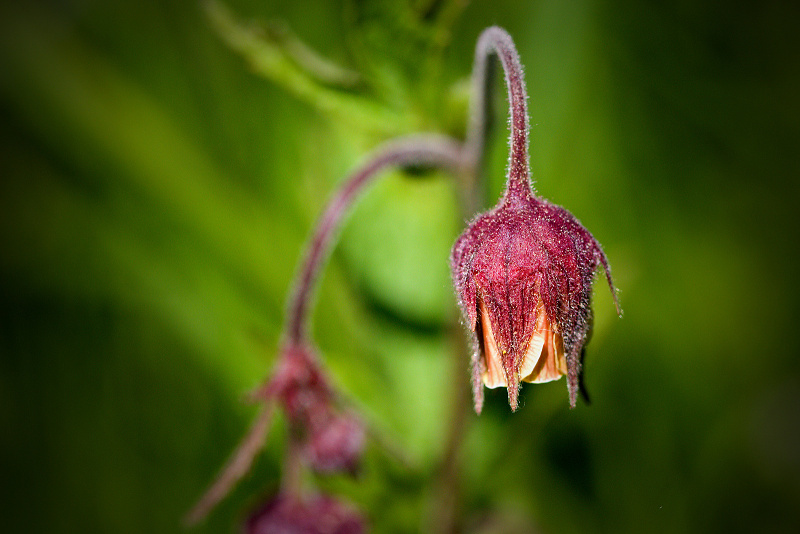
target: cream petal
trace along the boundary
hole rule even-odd
[[[493,332],[490,319],[485,305],[482,301],[480,304],[480,315],[479,319],[481,322],[483,335],[484,361],[484,371],[482,377],[485,386],[489,388],[507,387],[507,383],[502,363]]]
[[[536,328],[530,344],[523,361],[521,376],[525,382],[542,383],[557,380],[566,373],[566,362],[561,335],[551,328],[549,320],[545,312],[539,308]]]
[[[529,343],[528,348],[523,358],[520,368],[520,375],[523,381],[529,381],[529,377],[533,374],[545,346],[546,337],[547,317],[540,305],[537,309],[537,317],[536,324],[533,335]]]

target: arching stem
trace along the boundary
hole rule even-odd
[[[458,142],[447,137],[435,135],[410,137],[388,142],[376,149],[345,183],[330,202],[317,224],[313,234],[308,243],[306,251],[295,279],[288,303],[287,316],[284,333],[287,342],[298,345],[308,338],[308,315],[317,277],[329,254],[334,238],[343,218],[360,194],[383,170],[394,166],[427,165],[459,170],[464,167],[461,148]]]
[[[208,490],[184,518],[184,525],[191,526],[197,524],[227,495],[236,484],[250,469],[256,455],[264,446],[274,410],[274,403],[268,401],[262,408],[257,418],[241,442]]]
[[[476,48],[472,79],[473,95],[471,103],[469,129],[466,144],[465,157],[469,167],[477,169],[483,156],[487,124],[486,116],[488,99],[486,93],[489,70],[489,60],[493,54],[497,54],[504,71],[510,109],[510,130],[509,143],[510,147],[505,198],[506,202],[515,202],[533,195],[530,180],[528,145],[529,119],[527,112],[527,95],[522,67],[513,41],[506,31],[496,26],[487,29],[480,35]]]

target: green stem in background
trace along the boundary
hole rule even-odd
[[[336,119],[354,124],[364,130],[390,136],[411,130],[415,122],[412,116],[397,113],[377,104],[371,99],[335,89],[319,82],[320,76],[303,68],[313,66],[308,64],[309,50],[305,46],[298,61],[298,47],[286,46],[292,44],[292,39],[287,43],[278,39],[269,40],[262,30],[254,26],[240,23],[225,5],[214,0],[208,0],[205,4],[205,11],[213,29],[228,46],[249,62],[254,71]],[[319,63],[318,55],[314,55],[315,63]]]
[[[283,21],[272,21],[262,26],[267,36],[275,45],[281,49],[305,72],[324,84],[344,88],[353,88],[363,81],[359,73],[346,69],[323,57],[297,37]]]
[[[452,30],[456,21],[468,4],[468,0],[423,0],[417,7],[417,16],[424,20],[433,20],[431,38],[428,52],[425,58],[424,77],[436,83],[441,83],[443,70],[442,63],[445,50],[452,40]]]

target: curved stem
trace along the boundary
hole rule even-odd
[[[248,432],[227,463],[211,486],[184,518],[184,522],[188,527],[199,523],[231,490],[235,485],[250,469],[256,455],[263,447],[266,440],[266,435],[270,425],[274,409],[274,405],[270,402],[262,408],[260,413]]]
[[[487,85],[489,60],[492,54],[497,55],[503,67],[507,89],[510,109],[510,134],[509,139],[510,149],[505,198],[508,202],[526,198],[532,195],[528,157],[528,142],[529,120],[527,112],[527,95],[522,67],[513,41],[506,31],[496,26],[487,29],[480,35],[476,48],[472,79],[473,89],[473,98],[471,102],[469,133],[466,143],[467,162],[475,168],[479,165],[484,149],[486,127]]]
[[[339,228],[342,218],[361,192],[378,176],[380,171],[392,166],[427,165],[447,167],[457,170],[464,166],[460,143],[447,137],[434,135],[409,137],[386,143],[375,150],[365,163],[360,166],[345,183],[332,199],[317,224],[294,282],[288,305],[285,335],[289,343],[298,344],[307,338],[309,305],[311,300],[316,279],[330,251],[335,231]]]

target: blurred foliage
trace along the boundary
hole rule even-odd
[[[0,292],[0,451],[4,484],[0,522],[6,532],[170,532],[208,483],[255,414],[239,397],[265,376],[275,355],[287,288],[306,235],[333,188],[374,144],[397,134],[430,130],[463,136],[465,91],[476,36],[486,25],[501,24],[514,36],[527,72],[532,123],[532,165],[540,194],[571,209],[605,246],[626,313],[619,322],[606,292],[597,291],[595,335],[588,348],[587,381],[594,403],[569,411],[564,381],[522,389],[522,410],[511,416],[502,391],[490,391],[483,416],[467,415],[457,510],[463,532],[793,532],[800,523],[800,394],[797,269],[800,109],[800,54],[797,7],[787,2],[645,4],[637,2],[494,2],[357,0],[292,2],[232,0],[223,7],[193,2],[66,0],[3,4],[0,10]],[[381,181],[354,211],[321,286],[314,333],[328,365],[379,431],[409,457],[408,466],[374,443],[358,480],[322,479],[320,485],[348,496],[366,512],[376,533],[427,531],[442,497],[434,482],[445,446],[452,396],[469,385],[450,361],[455,310],[446,259],[461,225],[453,182],[442,173],[396,173]],[[197,532],[234,532],[244,511],[277,486],[283,429],[278,420],[255,470]],[[503,96],[499,93],[486,176],[493,196],[501,189],[506,155]]]

